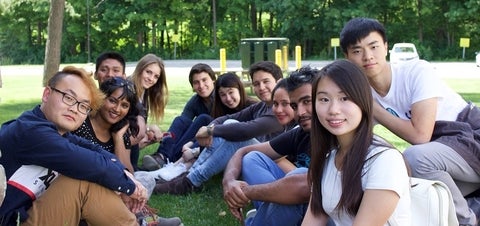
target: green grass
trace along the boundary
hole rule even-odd
[[[151,206],[159,210],[159,214],[166,217],[175,216],[181,217],[185,225],[237,225],[239,224],[230,214],[227,207],[222,198],[221,175],[217,175],[211,180],[205,183],[201,191],[196,193],[184,196],[158,195],[153,195],[149,202]],[[16,118],[24,111],[32,109],[35,105],[39,104],[43,89],[41,85],[42,77],[22,74],[22,70],[18,70],[18,74],[14,75],[2,74],[3,84],[3,88],[0,88],[0,123]],[[164,120],[158,124],[163,130],[167,130],[174,117],[180,113],[184,105],[193,93],[187,78],[187,73],[171,74],[167,71],[168,79],[168,85],[170,93]],[[447,79],[446,82],[466,99],[480,105],[480,91],[477,90],[480,85],[480,79]],[[381,126],[377,126],[374,131],[392,142],[399,150],[403,150],[409,145],[397,137]],[[155,152],[158,146],[153,145],[141,151],[141,156]]]

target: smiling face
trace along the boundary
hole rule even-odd
[[[318,120],[321,124],[325,128],[339,139],[341,143],[350,143],[353,139],[356,130],[362,119],[362,112],[358,105],[355,104],[329,77],[324,77],[318,82],[315,103],[315,110],[318,117]]]
[[[286,125],[291,122],[294,118],[294,110],[291,108],[289,95],[285,88],[278,88],[275,92],[273,98],[273,103],[272,110],[275,116],[280,123],[282,125]]]
[[[237,108],[240,103],[241,98],[240,96],[240,92],[238,88],[228,87],[220,87],[218,91],[221,101],[224,105],[231,109],[233,109]]]
[[[161,70],[160,66],[156,63],[152,63],[145,67],[141,73],[141,84],[144,89],[147,89],[155,85],[158,80],[160,76]]]
[[[312,89],[312,85],[308,83],[305,84],[290,92],[289,95],[291,104],[290,104],[295,113],[295,117],[298,123],[304,131],[310,131],[311,127],[312,109],[312,99],[311,95]]]
[[[106,80],[112,77],[120,77],[124,78],[126,77],[124,71],[123,65],[118,60],[109,58],[102,61],[102,62],[95,73],[95,79],[97,79],[99,84],[103,83]]]
[[[130,101],[129,103],[125,95],[124,97],[120,98],[122,95],[124,90],[120,87],[115,90],[110,96],[106,97],[104,102],[98,113],[102,119],[112,125],[118,122],[124,118],[127,114],[130,108]]]
[[[387,62],[386,58],[388,51],[388,45],[383,39],[381,35],[377,32],[373,31],[368,35],[355,44],[348,47],[347,48],[346,58],[355,64],[364,71],[365,74],[370,78],[374,78],[385,73],[389,70],[389,65]]]
[[[272,74],[262,70],[259,70],[254,73],[252,77],[252,82],[254,90],[254,92],[258,98],[262,101],[267,103],[271,102],[271,94],[276,84],[276,81]]]
[[[83,122],[86,118],[87,114],[80,113],[78,110],[78,103],[71,106],[69,106],[62,101],[63,95],[59,92],[54,91],[53,88],[66,93],[74,97],[79,102],[90,104],[92,98],[90,91],[81,78],[74,75],[67,75],[56,83],[55,87],[46,87],[43,92],[41,109],[47,119],[55,124],[60,134],[76,130]]]
[[[207,72],[202,72],[194,74],[192,77],[192,87],[195,92],[201,97],[207,100],[212,93],[214,89],[214,83],[210,76]]]

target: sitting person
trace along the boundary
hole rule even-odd
[[[119,77],[112,77],[106,80],[100,85],[100,89],[106,96],[100,109],[94,113],[90,114],[78,129],[71,133],[84,138],[95,144],[99,145],[105,150],[116,155],[122,164],[132,173],[134,172],[130,157],[130,136],[136,136],[138,132],[137,118],[139,111],[136,107],[138,102],[135,91],[131,82]],[[154,214],[144,210],[149,210],[152,208],[146,208],[136,214],[139,221],[154,220],[161,225],[167,225],[177,226],[182,223],[179,218],[167,218],[159,217]],[[155,184],[155,178],[143,174],[139,171],[134,173],[135,178],[138,180],[147,188],[149,197]]]
[[[154,141],[158,141],[162,136],[161,130],[155,125],[149,125],[147,124],[149,116],[151,116],[153,122],[157,122],[163,119],[165,107],[167,105],[168,97],[168,89],[166,79],[165,67],[162,59],[154,54],[147,54],[138,61],[133,73],[128,79],[133,82],[138,99],[141,104],[141,114],[144,120],[138,120],[140,131],[143,127],[147,132],[155,132],[154,136],[147,134],[139,143],[139,145],[132,146],[131,155],[132,164],[136,170],[140,149],[150,144]]]
[[[101,147],[70,133],[78,128],[86,118],[90,111],[96,111],[101,105],[104,96],[97,88],[94,81],[84,70],[73,67],[67,67],[50,78],[43,92],[42,103],[30,111],[26,111],[16,119],[4,123],[0,130],[0,149],[3,155],[0,162],[4,166],[8,181],[6,197],[0,208],[0,225],[17,225],[17,219],[23,225],[78,225],[81,218],[91,225],[137,225],[135,213],[142,209],[147,199],[147,191],[120,162],[116,156],[106,151]]]
[[[130,150],[131,146],[129,137],[137,135],[139,130],[136,118],[139,114],[139,109],[136,107],[138,102],[133,85],[130,81],[117,77],[113,77],[106,80],[100,85],[100,89],[106,96],[101,107],[95,114],[91,113],[77,130],[73,131],[72,133],[88,140],[95,144],[99,145],[105,150],[115,154],[122,164],[133,174],[134,170],[130,158]]]
[[[302,222],[307,206],[310,190],[307,180],[307,172],[310,161],[310,140],[312,89],[312,81],[319,71],[308,67],[304,67],[294,72],[280,82],[285,82],[285,88],[288,93],[288,99],[296,120],[299,126],[285,132],[269,141],[240,148],[231,158],[224,172],[223,183],[224,198],[229,207],[231,213],[239,220],[243,220],[242,209],[252,201],[255,209],[248,212],[244,225],[298,225]],[[288,155],[288,160],[284,160],[284,155]],[[238,180],[241,174],[243,181]]]
[[[125,69],[126,65],[125,58],[120,54],[116,52],[104,52],[97,57],[95,67],[94,77],[98,82],[98,87],[106,80],[115,77],[126,78]],[[133,159],[130,164],[123,163],[127,166],[131,165],[135,169],[137,164],[138,158],[138,145],[146,136],[146,127],[145,118],[140,115],[137,117],[138,133],[134,136],[130,136],[130,144],[132,148],[128,148],[130,149],[130,155],[129,159]],[[141,108],[143,106],[137,101],[138,105],[137,108]],[[131,149],[134,149],[133,152]]]
[[[239,77],[233,73],[226,73],[219,76],[215,84],[215,98],[212,115],[214,118],[238,112],[249,106],[258,102],[257,100],[248,96],[245,91],[243,84]],[[174,163],[170,163],[166,166],[152,173],[155,177],[159,177],[164,180],[168,181],[188,170],[195,160],[195,159],[200,153],[200,148],[198,143],[194,142],[194,137],[190,137],[191,141],[190,141],[183,145],[182,149],[178,151],[177,155],[182,157]]]
[[[329,216],[338,225],[411,225],[410,200],[410,184],[406,166],[401,153],[385,141],[373,135],[373,100],[368,81],[360,69],[350,62],[345,60],[340,60],[323,67],[320,72],[320,76],[315,79],[312,86],[313,92],[313,107],[311,133],[311,161],[308,173],[308,182],[312,184],[310,203],[302,225],[326,225]]]
[[[209,126],[205,126],[200,128],[195,137],[200,145],[206,147],[199,156],[188,172],[170,181],[162,183],[157,183],[153,193],[186,194],[196,190],[206,181],[223,170],[230,158],[238,148],[268,140],[282,132],[284,129],[276,119],[271,108],[272,103],[271,98],[271,92],[280,78],[284,77],[279,66],[272,62],[263,61],[253,64],[250,68],[249,73],[253,82],[254,92],[261,101],[237,113],[216,118]]]
[[[151,155],[145,155],[143,158],[143,169],[151,171],[161,168],[168,161],[173,162],[177,161],[180,157],[177,150],[181,150],[183,145],[192,140],[193,137],[200,127],[207,125],[212,119],[210,116],[213,106],[214,100],[214,83],[216,79],[215,73],[209,65],[201,63],[193,65],[189,73],[189,81],[192,88],[195,93],[186,104],[180,116],[177,116],[173,121],[168,131],[168,132],[174,136],[168,136],[162,139],[157,151],[157,152]],[[157,140],[151,140],[154,142]]]
[[[346,58],[363,70],[369,81],[374,98],[373,111],[375,121],[382,125],[396,135],[412,145],[406,149],[403,153],[412,170],[412,176],[425,179],[441,181],[447,185],[453,197],[458,221],[461,225],[477,225],[480,206],[480,196],[472,194],[480,188],[480,125],[480,111],[478,107],[466,102],[461,96],[446,85],[436,74],[431,64],[423,60],[413,60],[397,65],[391,65],[386,60],[388,46],[385,28],[378,20],[366,18],[354,18],[347,23],[340,34],[340,44]],[[475,195],[467,200],[464,196]]]

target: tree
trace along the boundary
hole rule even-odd
[[[58,71],[60,63],[60,58],[62,34],[63,20],[65,8],[65,0],[51,0],[50,12],[48,22],[48,35],[45,52],[44,72],[43,79],[43,85],[45,86],[48,80],[54,73]]]

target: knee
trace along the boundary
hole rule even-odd
[[[207,114],[201,114],[195,118],[195,121],[201,123],[199,124],[207,125],[214,119],[209,115]]]
[[[434,158],[433,157],[430,152],[431,150],[427,149],[423,149],[422,146],[414,145],[405,150],[403,153],[404,159],[409,170],[411,175],[416,177],[420,177],[420,176],[425,174],[426,173],[430,173],[433,168],[433,164],[430,158]]]
[[[247,153],[243,158],[242,160],[242,164],[243,166],[250,165],[255,162],[258,162],[260,158],[261,159],[263,154],[261,152],[255,151],[254,151]]]

